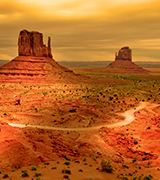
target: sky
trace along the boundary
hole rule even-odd
[[[18,36],[20,31],[24,29],[31,31],[38,31],[44,34],[44,43],[47,44],[47,39],[49,35],[51,38],[51,42],[53,58],[57,61],[114,61],[115,54],[121,47],[128,46],[132,49],[132,55],[133,61],[160,61],[160,0],[131,0],[133,1],[125,0],[0,0],[0,60],[11,60],[18,55]]]

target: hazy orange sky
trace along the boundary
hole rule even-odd
[[[141,61],[145,60],[160,61],[160,0],[135,0],[131,1],[127,0],[0,0],[0,59],[9,60],[13,59],[14,57],[18,55],[18,47],[17,45],[19,32],[24,29],[31,31],[38,31],[43,33],[44,37],[44,41],[47,45],[47,37],[51,35],[52,45],[52,53],[55,60],[60,61],[64,60],[69,61],[83,61],[114,60],[115,52],[124,46],[129,46],[133,51],[133,61]]]

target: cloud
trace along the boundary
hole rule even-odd
[[[160,9],[160,2],[152,0],[137,0],[133,1],[119,0],[91,0],[72,0],[68,1],[64,0],[30,0],[26,1],[22,0],[0,0],[0,55],[6,53],[6,57],[13,59],[17,54],[17,40],[19,31],[24,29],[41,31],[44,35],[44,41],[47,42],[47,36],[51,36],[52,40],[52,47],[54,56],[59,60],[83,60],[81,59],[90,60],[114,60],[114,53],[123,46],[130,46],[134,51],[133,55],[136,57],[145,56],[145,52],[143,49],[150,49],[149,53],[146,56],[160,58],[160,56],[155,49],[159,49]],[[12,49],[10,52],[7,48]]]

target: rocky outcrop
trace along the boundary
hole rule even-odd
[[[132,57],[131,52],[132,52],[130,48],[128,47],[122,47],[119,51],[117,56],[117,51],[115,55],[115,60],[127,60],[132,61]]]
[[[19,35],[18,42],[18,50],[19,56],[27,56],[44,57],[48,57],[52,58],[50,42],[51,40],[49,36],[48,41],[48,48],[43,42],[43,34],[35,31],[30,32],[26,30],[22,30]]]

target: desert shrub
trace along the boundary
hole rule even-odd
[[[70,162],[69,161],[65,161],[64,165],[65,164],[66,165],[70,165]]]
[[[63,178],[68,179],[70,177],[68,175],[64,175]]]
[[[42,175],[41,173],[35,173],[34,177],[38,177]]]
[[[85,161],[84,165],[88,165],[87,161],[86,163]]]
[[[25,171],[21,171],[23,172],[22,177],[29,177],[27,170],[23,170]]]
[[[109,99],[111,102],[113,99],[113,97],[110,96]]]
[[[8,176],[8,174],[4,174],[3,178],[7,178]]]
[[[137,161],[137,158],[135,156],[134,159],[132,161],[133,163]]]
[[[141,159],[144,161],[148,159],[145,157]]]
[[[64,169],[63,168],[62,173],[71,174],[71,171],[68,169]]]
[[[123,177],[122,180],[130,180],[126,177]]]
[[[134,140],[134,143],[135,145],[139,143],[138,142],[137,140]]]
[[[49,165],[51,163],[47,162],[44,162],[44,165]]]
[[[31,168],[32,172],[33,171],[37,170],[37,167],[32,165]]]
[[[39,177],[36,177],[36,180],[42,180],[44,179],[40,179]]]
[[[128,168],[130,167],[126,164],[123,164],[123,167]]]
[[[83,170],[81,169],[79,169],[79,172],[83,172]]]
[[[146,176],[142,179],[145,180],[152,180],[152,176],[150,175],[148,176]]]
[[[106,161],[102,160],[101,165],[101,170],[104,171],[109,172],[107,173],[112,173],[113,169],[110,163],[110,161],[109,159],[107,163]]]

